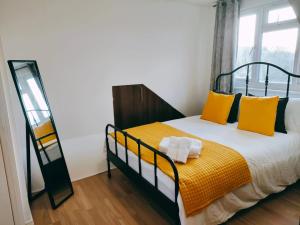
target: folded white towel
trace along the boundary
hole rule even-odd
[[[168,155],[172,160],[179,162],[186,163],[188,157],[189,158],[198,158],[202,148],[202,142],[199,140],[186,137],[178,137],[170,136],[172,137],[167,137],[162,139],[159,146],[159,150],[164,153]]]
[[[203,146],[202,145],[202,141],[200,141],[200,140],[187,137],[183,137],[183,139],[186,139],[189,143],[189,158],[198,158],[201,152]]]
[[[169,148],[170,138],[168,137],[166,137],[162,139],[159,145],[159,151],[163,152],[163,153],[167,154]]]
[[[182,139],[178,137],[173,137],[173,136],[169,138],[169,143],[167,155],[172,159],[177,162],[186,163],[189,153],[189,144],[188,140]]]

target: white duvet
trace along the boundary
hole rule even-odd
[[[270,194],[282,191],[289,185],[296,182],[300,177],[300,133],[290,131],[288,134],[275,133],[275,137],[270,137],[250,132],[237,129],[237,124],[220,125],[207,121],[201,120],[199,116],[194,116],[177,120],[169,121],[164,123],[186,132],[208,140],[214,141],[232,148],[241,154],[247,161],[252,177],[252,183],[237,189],[214,202],[195,216],[186,217],[180,193],[178,199],[181,223],[183,225],[203,225],[223,223],[238,211],[252,206]],[[174,184],[173,180],[160,171],[158,171],[158,188],[167,196],[174,201]],[[154,174],[153,165],[147,163],[142,161],[142,172],[144,177],[154,185]],[[138,160],[136,155],[129,151],[129,165],[138,172]],[[118,145],[119,158],[125,160],[124,146]],[[110,137],[110,148],[114,153],[114,140]]]

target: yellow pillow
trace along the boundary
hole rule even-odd
[[[220,94],[210,91],[205,105],[202,114],[201,119],[221,124],[226,124],[235,96],[233,95],[228,95]]]
[[[242,130],[246,130],[270,136],[274,135],[276,117],[279,98],[278,96],[274,97],[252,97],[242,96],[240,104],[240,110],[238,128]]]

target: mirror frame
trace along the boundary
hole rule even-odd
[[[48,195],[52,208],[55,209],[58,207],[74,194],[74,192],[72,184],[66,163],[64,155],[62,149],[60,140],[58,135],[50,105],[48,100],[41,76],[36,60],[7,60],[10,69],[15,86],[17,93],[22,109],[26,122],[26,130],[29,131],[29,134],[25,134],[30,136],[32,141],[41,171],[44,181],[45,185],[45,189]],[[13,63],[30,63],[34,64],[41,87],[41,91],[44,96],[50,115],[49,118],[52,124],[53,129],[56,136],[57,142],[66,172],[68,176],[68,180],[67,181],[69,185],[71,191],[69,195],[65,196],[59,203],[55,203],[54,196],[48,189],[48,180],[44,170],[44,166],[41,155],[40,155],[36,137],[33,130],[28,118],[25,107],[23,103],[20,91],[18,85],[18,80]],[[27,158],[30,154],[30,147],[29,150],[27,148]],[[29,147],[31,143],[27,143],[27,147]],[[27,163],[30,163],[30,158],[29,161],[27,159]],[[27,174],[30,176],[31,178],[31,174]],[[27,178],[28,179],[31,181],[31,179]],[[30,168],[29,171],[30,173]],[[30,185],[32,184],[27,184]]]

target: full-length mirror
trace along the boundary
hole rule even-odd
[[[26,60],[10,60],[8,62],[13,78],[26,120],[27,131],[27,135],[30,135],[34,146],[41,169],[45,184],[45,189],[48,193],[51,204],[54,209],[58,206],[73,194],[73,190],[66,164],[54,121],[46,95],[36,61]],[[28,178],[29,180],[28,187],[31,191],[31,177],[30,168],[28,168]],[[30,149],[27,149],[27,163],[30,163]],[[27,148],[30,148],[30,144],[27,144]]]

